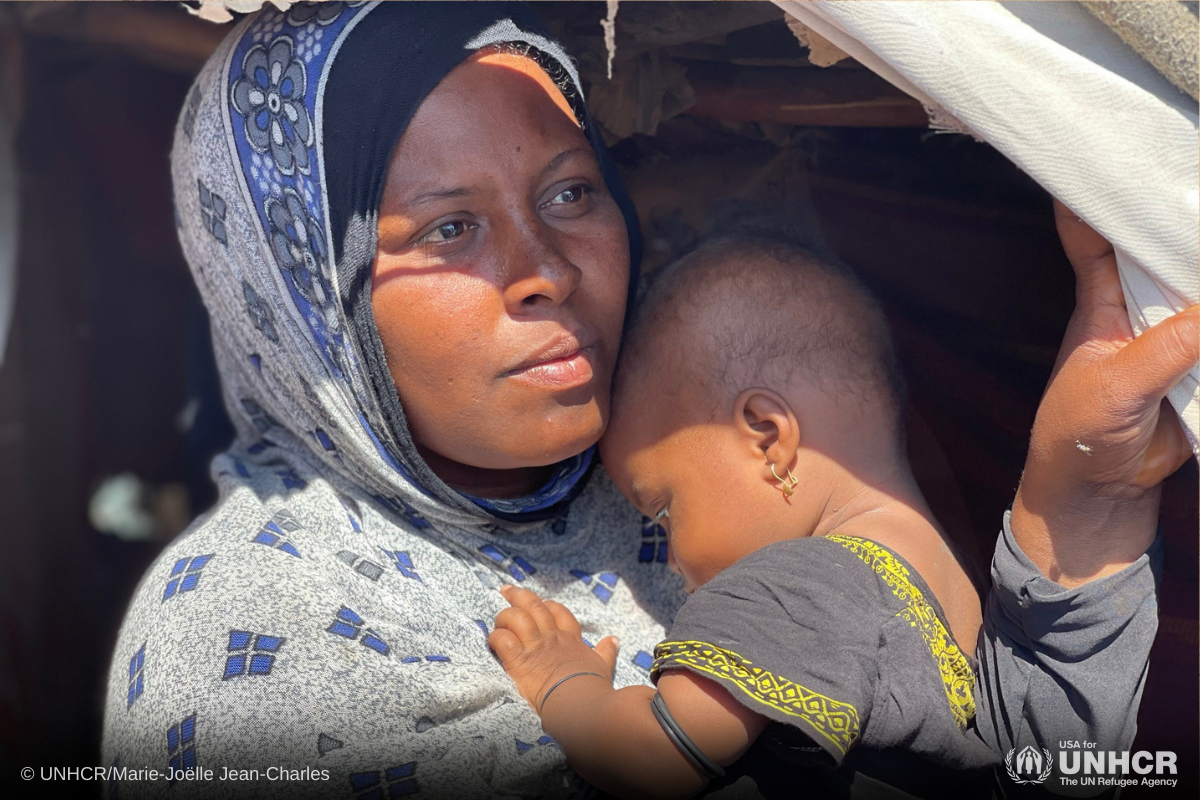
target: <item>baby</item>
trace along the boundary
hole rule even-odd
[[[567,609],[514,586],[503,591],[511,606],[499,615],[489,643],[577,771],[604,791],[623,796],[691,797],[750,751],[780,765],[775,774],[796,776],[796,762],[871,772],[861,753],[899,753],[874,774],[889,787],[903,784],[913,762],[963,770],[995,763],[996,757],[970,729],[975,707],[973,659],[981,618],[979,598],[914,481],[904,450],[901,385],[886,323],[879,306],[842,266],[779,232],[714,239],[660,272],[635,314],[616,379],[611,426],[600,446],[604,465],[627,499],[667,531],[670,566],[683,576],[689,597],[654,656],[655,688],[609,686],[618,643],[609,636],[591,649],[582,641],[579,624]]]

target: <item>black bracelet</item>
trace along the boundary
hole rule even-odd
[[[606,676],[593,672],[578,672],[566,676],[560,679],[547,690],[539,706],[539,716],[550,694],[564,683],[569,680],[576,677],[588,675],[604,678]]]
[[[683,730],[674,719],[667,708],[660,694],[656,691],[651,704],[652,712],[668,737],[696,769],[711,778],[720,778],[725,776],[725,770],[707,757]]]

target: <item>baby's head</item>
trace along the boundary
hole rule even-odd
[[[866,480],[905,464],[901,417],[903,391],[886,321],[877,303],[844,266],[783,228],[741,230],[709,240],[659,272],[635,311],[615,377],[612,419],[601,446],[606,467],[626,496],[648,517],[658,517],[668,533],[673,564],[692,589],[747,554],[771,542],[811,534],[836,481]]]

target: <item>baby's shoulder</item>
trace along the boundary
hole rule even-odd
[[[896,588],[912,582],[913,573],[902,560],[872,541],[855,537],[832,536],[783,540],[755,551],[722,572],[704,587],[723,594],[733,586],[752,587],[779,602],[788,600],[818,607],[835,606],[840,610],[836,617],[843,617],[847,611],[863,617],[876,612],[888,616],[895,612]]]
[[[875,658],[884,626],[898,614],[899,601],[887,583],[895,578],[879,574],[890,567],[882,554],[875,553],[866,540],[836,541],[825,537],[779,541],[744,557],[696,590],[677,614],[670,636],[712,642],[753,640],[753,650],[765,649],[782,661],[814,658],[814,653],[839,654],[838,659],[853,650],[864,664]]]

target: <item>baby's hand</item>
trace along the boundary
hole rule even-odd
[[[602,638],[593,649],[582,641],[580,624],[567,608],[555,601],[544,601],[531,591],[513,586],[505,586],[500,591],[512,606],[497,615],[495,630],[489,635],[489,643],[523,696],[539,714],[548,691],[560,680],[575,673],[594,673],[611,682],[618,649],[617,639],[611,636]]]

